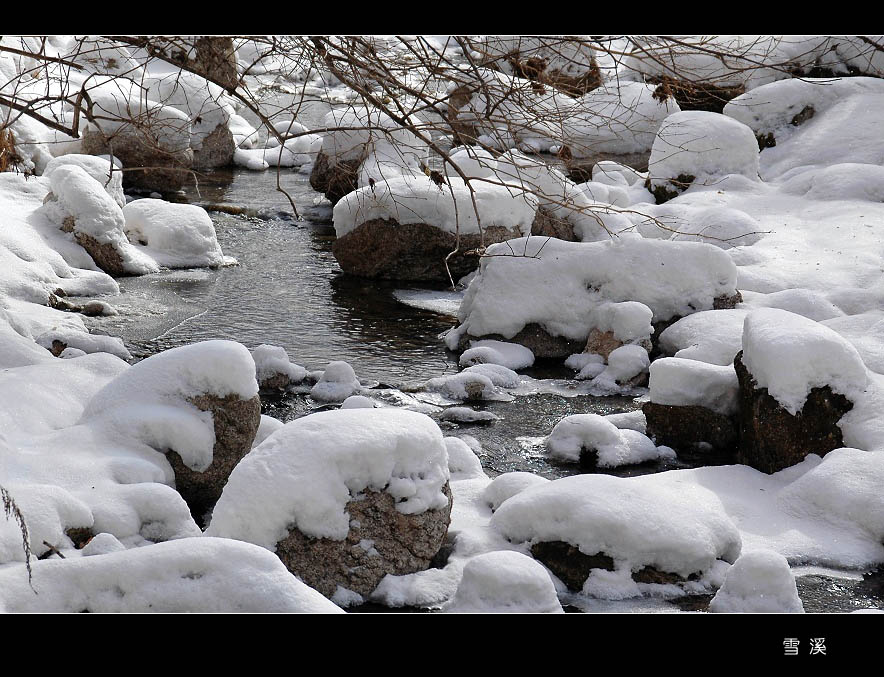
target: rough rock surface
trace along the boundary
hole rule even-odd
[[[97,266],[106,273],[113,276],[122,276],[126,274],[120,253],[109,243],[99,243],[96,239],[89,235],[76,230],[76,223],[73,217],[69,216],[64,219],[61,227],[62,231],[74,234],[75,240],[91,257]]]
[[[684,406],[665,405],[646,401],[641,408],[647,420],[646,434],[655,440],[656,444],[672,447],[678,450],[697,449],[703,442],[718,450],[734,450],[738,442],[738,424],[729,417],[706,408],[694,405]]]
[[[358,189],[358,174],[362,159],[342,161],[338,161],[333,167],[330,162],[330,158],[324,153],[320,152],[315,161],[309,179],[311,187],[318,192],[324,193],[327,198],[335,205],[341,198]]]
[[[188,400],[202,411],[212,412],[215,436],[212,462],[205,471],[199,472],[188,468],[174,450],[168,452],[167,457],[175,474],[176,488],[187,503],[196,522],[202,523],[204,515],[214,506],[220,496],[230,474],[236,465],[250,450],[260,423],[261,407],[259,395],[245,401],[234,395],[222,397],[206,394]]]
[[[332,251],[343,271],[348,274],[371,278],[438,281],[447,282],[449,278],[444,259],[456,248],[456,235],[425,223],[400,224],[393,220],[374,219],[365,222],[334,242]],[[474,251],[483,245],[481,237],[477,234],[460,236],[460,253],[450,258],[448,262],[452,277],[456,280],[477,268],[480,256]],[[484,229],[484,246],[520,236],[520,231],[499,226],[490,226]]]
[[[544,236],[553,237],[562,240],[574,242],[577,238],[574,232],[573,224],[557,217],[541,206],[537,211],[535,218],[532,224],[531,233],[532,236]]]
[[[648,83],[658,85],[653,95],[660,100],[664,100],[669,97],[673,97],[682,111],[697,110],[722,113],[724,107],[729,101],[745,92],[745,86],[716,86],[709,83],[692,82],[664,76],[648,78]]]
[[[203,139],[200,148],[193,151],[193,168],[206,169],[227,166],[232,164],[234,151],[236,147],[233,136],[227,125],[219,124],[210,134]]]
[[[107,138],[101,131],[93,129],[84,130],[82,140],[82,153],[93,155],[112,154],[120,160],[124,167],[123,180],[124,186],[140,188],[165,193],[179,191],[191,178],[190,168],[193,164],[193,152],[190,148],[173,152],[164,150],[142,132],[131,129],[124,132],[117,133],[109,143]]]
[[[340,541],[306,536],[296,528],[291,529],[287,537],[277,543],[276,552],[288,569],[311,587],[329,597],[333,596],[339,586],[367,597],[387,574],[402,575],[426,569],[443,546],[448,528],[452,503],[450,490],[447,483],[443,490],[449,500],[447,508],[410,515],[403,514],[396,509],[394,498],[387,492],[366,491],[363,498],[347,502],[346,510],[350,517],[350,528],[346,538]]]
[[[742,362],[742,350],[735,358],[734,364],[739,384],[740,428],[740,441],[737,461],[767,473],[772,473],[799,463],[809,454],[823,456],[830,451],[844,446],[842,431],[837,425],[841,418],[854,406],[845,396],[833,392],[828,386],[812,389],[801,411],[795,417],[789,413],[763,388],[758,389],[754,380]]]
[[[287,387],[293,383],[292,379],[286,374],[280,372],[259,381],[259,390],[262,392],[272,393],[273,392],[284,391]]]

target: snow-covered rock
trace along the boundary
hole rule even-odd
[[[527,348],[518,344],[489,340],[471,342],[469,348],[461,354],[459,362],[460,366],[469,366],[487,363],[501,365],[513,370],[523,369],[532,366],[534,362],[534,354]]]
[[[715,613],[803,613],[804,609],[798,594],[794,576],[785,557],[778,553],[767,550],[754,550],[742,553],[727,573],[724,583],[710,603],[709,611]]]
[[[351,365],[343,361],[334,361],[328,364],[321,378],[313,387],[310,392],[312,398],[319,401],[327,402],[342,401],[361,390],[362,387]]]
[[[290,361],[288,354],[283,347],[264,344],[255,347],[251,352],[256,368],[256,376],[261,390],[284,390],[288,385],[300,383],[307,377],[307,370],[303,367]]]
[[[564,418],[555,426],[546,441],[547,449],[552,457],[571,462],[579,462],[583,465],[605,467],[616,467],[641,463],[662,458],[674,458],[674,452],[666,447],[658,448],[645,434],[629,429],[619,429],[604,417],[596,414],[576,414]]]

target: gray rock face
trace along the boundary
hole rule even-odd
[[[334,205],[344,196],[358,188],[358,174],[362,159],[343,161],[339,161],[332,167],[329,157],[321,151],[315,160],[309,179],[311,187],[315,190],[324,194]]]
[[[257,395],[247,401],[233,395],[222,398],[212,395],[201,395],[188,400],[200,410],[212,412],[215,436],[212,462],[205,471],[199,472],[187,467],[174,450],[168,452],[167,457],[175,474],[176,488],[187,503],[195,520],[200,523],[219,498],[230,474],[235,466],[250,450],[260,423],[260,399]]]
[[[679,450],[698,449],[704,443],[710,445],[716,450],[731,451],[735,450],[738,440],[738,423],[729,417],[701,406],[674,406],[647,402],[641,407],[647,421],[646,434],[654,439],[657,444],[669,446]]]
[[[532,224],[531,236],[546,236],[573,242],[577,240],[572,224],[565,220],[558,218],[545,208],[540,207]]]
[[[97,266],[106,273],[113,276],[122,276],[126,274],[121,256],[118,250],[109,243],[99,243],[96,239],[89,235],[76,230],[76,223],[73,217],[68,216],[64,220],[60,229],[64,232],[73,233],[76,241],[91,257]],[[55,198],[51,192],[46,199]]]
[[[210,134],[203,139],[200,148],[193,151],[193,167],[199,169],[207,169],[232,165],[235,144],[233,136],[228,126],[219,124]]]
[[[437,281],[446,282],[449,278],[445,265],[446,258],[457,246],[457,238],[453,234],[426,223],[400,224],[394,220],[374,219],[364,223],[335,241],[331,250],[345,273],[362,277],[388,279]],[[480,264],[477,248],[521,236],[517,228],[509,229],[500,226],[490,226],[484,229],[484,239],[478,235],[460,235],[460,252],[451,257],[448,262],[452,277],[456,280],[474,270]]]
[[[118,132],[111,141],[99,130],[87,129],[83,132],[82,143],[83,153],[93,155],[114,154],[124,165],[123,186],[140,188],[165,193],[178,191],[187,183],[192,180],[190,170],[193,165],[193,149],[170,151],[162,149],[155,140],[149,139],[145,133],[130,126],[126,131]]]
[[[447,483],[443,490],[449,500],[447,508],[407,516],[396,509],[394,498],[386,492],[365,491],[364,497],[347,503],[346,510],[350,516],[350,528],[346,538],[340,541],[306,536],[295,528],[291,528],[287,537],[277,543],[276,552],[288,569],[310,586],[330,598],[340,586],[366,597],[372,593],[385,574],[402,575],[427,569],[443,545],[449,524],[452,503],[450,490]]]
[[[828,452],[843,446],[843,436],[837,422],[854,406],[845,396],[833,392],[828,386],[812,389],[801,411],[794,416],[789,413],[763,388],[759,388],[741,360],[742,350],[736,357],[734,363],[739,382],[740,426],[740,441],[737,461],[767,473],[772,473],[799,463],[809,454],[823,456]]]

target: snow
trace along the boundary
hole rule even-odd
[[[802,410],[804,403],[812,388],[828,386],[855,402],[868,384],[868,373],[858,352],[851,344],[827,326],[781,309],[765,308],[752,311],[745,319],[742,341],[743,351],[743,363],[756,382],[758,388],[765,388],[790,414],[795,415]]]
[[[343,361],[334,361],[329,363],[320,379],[313,387],[310,392],[312,398],[319,401],[327,402],[342,401],[361,390],[362,387],[351,365]]]
[[[798,594],[795,578],[785,557],[775,552],[767,550],[744,551],[727,572],[724,583],[710,603],[709,611],[713,613],[803,613],[804,609]]]
[[[488,226],[501,226],[528,235],[537,210],[537,200],[529,194],[515,194],[504,186],[483,182],[471,182],[469,188],[462,179],[450,178],[450,184],[438,185],[427,176],[421,174],[396,176],[359,189],[346,195],[334,207],[333,217],[337,238],[342,237],[366,221],[377,219],[394,220],[401,224],[426,223],[451,233],[478,234]]]
[[[643,339],[649,339],[654,330],[651,325],[653,313],[646,305],[633,301],[627,301],[618,303],[603,303],[592,309],[590,316],[590,322],[592,326],[602,332],[612,332],[615,338],[623,343],[637,342]]]
[[[181,612],[266,612],[339,613],[340,609],[290,574],[274,555],[256,546],[231,540],[198,537],[157,544],[120,552],[107,552],[98,556],[32,562],[33,588],[29,587],[27,575],[22,568],[0,569],[0,609],[7,613],[36,612],[160,613]]]
[[[146,198],[132,201],[124,206],[122,211],[125,219],[125,232],[129,239],[142,245],[147,253],[161,265],[171,268],[212,267],[235,263],[235,259],[224,256],[217,240],[214,226],[207,212],[199,206],[187,204],[175,204],[158,199]]]
[[[631,465],[661,458],[673,458],[673,452],[665,447],[658,448],[645,434],[629,429],[619,429],[604,417],[596,414],[576,414],[564,418],[556,425],[546,441],[547,448],[552,457],[569,462],[579,462],[582,451],[595,452],[597,456],[597,462],[600,467],[617,467],[625,465]]]
[[[699,486],[686,483],[665,483],[653,481],[657,476],[624,479],[605,475],[580,475],[555,480],[537,487],[528,488],[504,502],[491,518],[491,526],[514,543],[534,543],[548,541],[563,541],[579,548],[584,554],[593,555],[602,552],[612,557],[618,570],[636,571],[648,566],[685,576],[711,568],[718,558],[732,563],[738,557],[741,547],[740,533],[727,515],[715,494]]]
[[[41,209],[51,221],[60,227],[69,216],[75,220],[74,231],[94,238],[100,244],[110,244],[121,256],[124,269],[131,274],[142,274],[158,271],[158,266],[153,260],[130,244],[125,235],[125,222],[122,210],[112,197],[105,190],[103,186],[78,165],[56,167],[49,177],[52,192],[56,199],[46,203]]]
[[[523,369],[534,365],[534,355],[531,350],[519,344],[490,340],[471,341],[468,349],[462,353],[459,362],[460,366],[469,366],[487,363],[501,365],[513,370]]]
[[[78,349],[85,353],[106,352],[114,355],[124,360],[128,360],[133,357],[125,347],[123,341],[116,337],[91,334],[66,327],[60,327],[43,333],[34,338],[34,342],[50,351],[54,341],[59,341],[65,344],[70,348]]]
[[[375,401],[368,397],[360,395],[351,395],[344,400],[341,405],[341,409],[369,408],[373,408],[376,406]]]
[[[268,437],[284,425],[282,421],[266,415],[261,414],[259,426],[253,441],[251,447],[254,448],[263,442]]]
[[[548,483],[550,480],[541,476],[526,472],[517,471],[502,474],[495,478],[483,491],[482,498],[490,507],[492,511],[496,511],[505,501],[528,488]]]
[[[466,442],[456,437],[445,437],[444,440],[448,456],[448,466],[451,480],[455,481],[467,479],[486,477],[478,457]]]
[[[498,551],[480,555],[466,562],[460,583],[451,602],[442,609],[449,613],[565,613],[559,602],[550,575],[542,565],[524,554],[510,551]]]
[[[443,411],[440,417],[441,420],[458,422],[463,423],[488,422],[499,420],[497,415],[489,411],[479,411],[466,407],[449,407]]]
[[[303,367],[290,361],[288,354],[285,349],[279,346],[262,344],[251,350],[256,369],[256,377],[259,383],[264,380],[279,374],[285,375],[294,383],[299,383],[307,377],[307,370]]]
[[[42,175],[49,178],[56,168],[64,166],[78,166],[85,170],[89,175],[104,186],[107,192],[122,209],[126,205],[122,184],[122,165],[118,160],[114,160],[113,171],[110,158],[79,154],[67,154],[52,159],[47,164]]]
[[[657,404],[675,406],[700,406],[727,416],[735,415],[738,410],[739,387],[736,372],[733,366],[727,365],[722,366],[679,357],[657,359],[650,367],[650,400]]]
[[[397,499],[396,509],[404,514],[415,514],[448,506],[448,498],[441,492],[449,478],[448,453],[439,428],[428,416],[414,412],[389,408],[326,411],[312,414],[286,424],[248,454],[234,469],[214,510],[206,535],[243,540],[260,545],[272,551],[293,525],[306,535],[342,540],[350,529],[346,504],[367,490],[385,491]]]
[[[636,301],[650,307],[655,322],[712,308],[714,297],[735,294],[736,268],[725,252],[708,244],[637,239],[591,243],[575,243],[543,238],[513,240],[489,247],[478,274],[468,288],[458,314],[462,330],[473,336],[496,334],[511,338],[528,324],[537,323],[551,334],[577,340],[586,340],[591,328],[590,315],[594,308],[604,302]],[[513,252],[526,255],[506,256]]]
[[[328,156],[332,167],[340,161],[364,160],[370,151],[372,144],[378,141],[385,141],[398,149],[403,161],[418,164],[425,159],[427,150],[426,144],[410,131],[401,127],[386,114],[378,110],[359,106],[346,109],[335,109],[326,114],[322,126],[326,130],[322,136],[321,152]],[[419,128],[421,123],[415,122]]]
[[[693,176],[692,185],[713,185],[726,175],[738,174],[754,180],[758,179],[759,170],[758,145],[752,130],[747,126],[725,115],[703,111],[683,111],[668,116],[660,127],[653,145],[649,162],[649,177],[652,188],[664,188],[669,191],[679,192],[686,186],[679,186],[671,182],[681,176]]]

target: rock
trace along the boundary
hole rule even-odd
[[[334,204],[347,194],[358,189],[359,169],[362,163],[362,158],[351,160],[340,160],[334,165],[330,165],[330,157],[321,151],[315,161],[309,178],[311,187],[318,192],[324,193],[327,198]]]
[[[87,128],[83,133],[83,152],[92,155],[112,154],[122,162],[124,167],[123,180],[124,186],[153,190],[165,193],[178,191],[190,180],[193,161],[193,149],[164,150],[155,140],[148,137],[145,131],[128,126],[114,134],[113,139],[109,140],[99,129]]]
[[[591,329],[583,352],[588,353],[597,354],[601,356],[606,360],[611,352],[623,345],[621,341],[616,338],[613,331],[602,332],[596,328]]]
[[[219,124],[212,132],[202,139],[201,147],[193,149],[193,167],[199,169],[207,169],[231,165],[233,161],[233,155],[236,148],[232,132],[226,124]]]
[[[786,411],[764,388],[758,389],[752,376],[743,364],[742,351],[735,357],[734,366],[739,380],[740,416],[740,441],[737,459],[739,463],[745,464],[767,473],[773,473],[801,462],[809,453],[823,456],[830,451],[844,446],[842,431],[837,425],[841,418],[854,406],[845,396],[833,392],[829,386],[811,389],[802,409],[794,416]]]
[[[445,266],[446,257],[456,248],[456,238],[454,234],[425,223],[400,224],[393,220],[373,219],[363,223],[336,241],[331,249],[343,271],[348,274],[371,278],[449,282],[449,275]],[[448,261],[452,277],[456,280],[478,268],[479,256],[475,250],[483,245],[483,239],[477,234],[460,236],[460,252]],[[518,229],[510,229],[500,226],[488,226],[484,231],[484,246],[520,236]]]
[[[628,166],[640,172],[647,172],[650,155],[650,151],[625,154],[621,153],[599,152],[586,157],[577,158],[573,157],[565,159],[565,170],[569,178],[576,183],[582,183],[592,180],[592,169],[600,162],[609,161]]]
[[[479,88],[462,84],[454,89],[448,96],[448,121],[454,136],[454,145],[471,145],[475,144],[479,134],[475,124],[470,122],[465,122],[459,119],[459,110],[468,104],[472,96]]]
[[[331,598],[339,586],[368,597],[386,574],[402,575],[425,570],[442,547],[447,533],[452,502],[447,482],[443,490],[449,501],[447,508],[408,515],[396,510],[394,498],[387,492],[366,491],[363,498],[347,502],[346,510],[350,517],[350,528],[345,540],[308,537],[295,528],[291,529],[287,537],[277,543],[276,552],[288,569],[305,583]]]
[[[532,236],[543,236],[554,237],[561,240],[574,241],[578,239],[575,234],[573,224],[563,219],[557,217],[544,207],[539,207],[530,231]]]
[[[106,273],[113,276],[127,275],[120,252],[110,243],[100,243],[90,235],[76,230],[75,218],[69,216],[64,219],[61,228],[63,232],[74,233],[75,240],[90,255],[97,266]],[[51,192],[46,198],[51,199]]]
[[[725,105],[732,99],[744,93],[745,85],[729,86],[717,86],[707,83],[692,82],[687,80],[680,80],[665,76],[658,76],[647,79],[649,83],[658,85],[653,95],[660,100],[664,100],[670,96],[674,98],[683,111],[697,110],[722,113]]]
[[[238,462],[250,451],[260,423],[261,407],[259,395],[244,401],[234,394],[222,398],[214,395],[200,395],[188,401],[202,411],[211,411],[215,434],[212,462],[205,471],[199,472],[188,468],[174,450],[168,451],[167,456],[175,474],[176,488],[187,503],[198,524],[219,498],[230,474]]]
[[[59,296],[66,296],[60,288],[55,293],[50,292],[48,296],[48,306],[54,309],[70,312],[81,312],[83,308]],[[62,292],[61,295],[57,292]]]
[[[707,444],[718,450],[735,450],[738,440],[738,423],[726,415],[695,405],[682,406],[664,405],[646,401],[641,408],[647,420],[646,434],[655,440],[656,445],[663,445],[683,450],[700,448]]]

